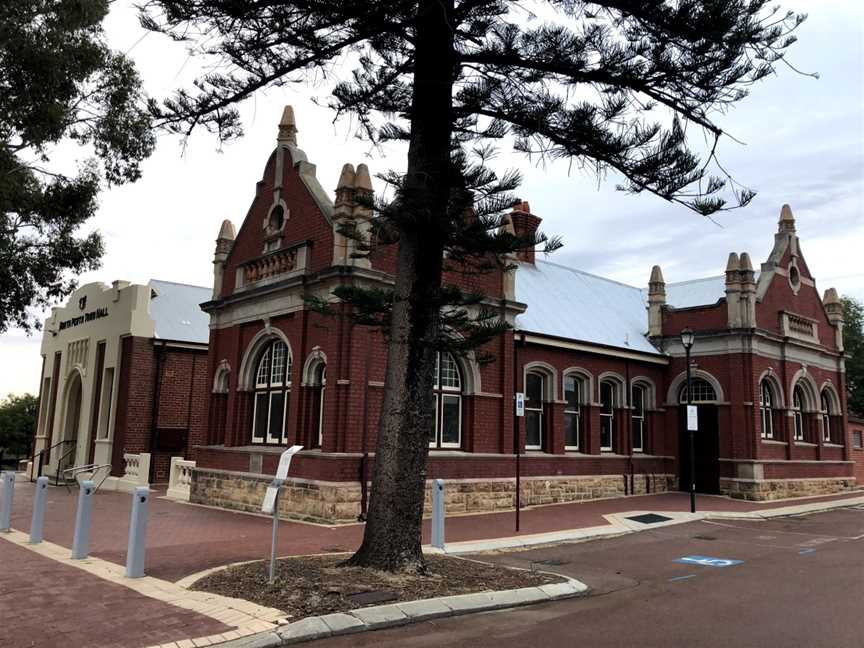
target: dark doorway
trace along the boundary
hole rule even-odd
[[[719,494],[719,434],[717,410],[717,406],[708,404],[698,404],[698,431],[694,432],[696,477],[695,482],[697,492],[711,494]],[[679,486],[680,490],[690,492],[689,433],[686,429],[686,405],[682,405],[679,409],[679,473],[680,477]]]

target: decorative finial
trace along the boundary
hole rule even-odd
[[[650,284],[666,283],[665,282],[660,265],[653,265],[649,281],[649,285]]]
[[[297,147],[297,140],[296,135],[298,131],[292,106],[286,105],[283,110],[282,116],[279,123],[279,133],[276,141],[281,143],[285,142]]]
[[[778,232],[795,232],[795,220],[791,208],[788,204],[784,204],[781,209],[780,216],[778,223]]]
[[[348,163],[343,165],[337,186],[337,191],[343,189],[353,189],[355,181],[355,170],[352,164]]]
[[[366,164],[360,163],[357,168],[354,180],[354,185],[355,189],[370,191],[373,191],[372,183],[368,168]]]
[[[217,240],[229,240],[233,241],[236,237],[236,232],[233,223],[227,219],[223,221],[218,234]]]
[[[741,269],[740,261],[737,253],[731,252],[729,255],[726,268],[726,273],[732,272],[736,272]]]

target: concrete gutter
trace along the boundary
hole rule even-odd
[[[604,515],[609,524],[605,525],[530,535],[475,541],[448,543],[443,551],[429,547],[424,547],[424,551],[431,553],[443,553],[457,555],[501,550],[526,548],[549,544],[581,542],[592,540],[612,538],[651,529],[703,520],[722,519],[769,519],[779,517],[813,513],[846,507],[864,505],[864,496],[861,497],[794,505],[763,510],[740,512],[711,511],[692,513],[640,510]],[[671,519],[657,523],[645,524],[628,518],[645,513],[656,513]]]
[[[363,608],[344,613],[337,613],[307,618],[291,623],[279,625],[276,629],[218,644],[223,648],[269,648],[296,644],[319,639],[409,624],[418,622],[470,613],[496,610],[565,599],[586,595],[589,587],[579,581],[565,577],[566,582],[509,590],[493,591],[428,599]]]

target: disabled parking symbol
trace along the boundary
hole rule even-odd
[[[730,559],[696,555],[689,555],[674,560],[674,562],[685,564],[705,566],[718,568],[722,568],[742,564],[743,560]]]

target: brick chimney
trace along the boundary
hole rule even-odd
[[[333,265],[369,267],[369,259],[352,256],[356,250],[356,241],[343,234],[340,230],[353,223],[360,231],[368,231],[369,221],[372,217],[372,212],[368,206],[358,203],[357,198],[363,196],[366,200],[373,198],[374,192],[367,164],[359,164],[356,168],[347,162],[342,169],[335,193],[336,197],[334,204],[333,219],[334,238]]]
[[[662,335],[662,309],[666,304],[665,282],[660,265],[653,266],[649,280],[648,303],[649,337],[658,337]]]
[[[515,203],[512,207],[513,210],[509,216],[513,226],[515,235],[522,237],[530,237],[536,234],[542,219],[530,213],[530,206],[528,202],[520,200]],[[533,264],[535,263],[535,251],[533,247],[519,251],[517,257],[521,260]]]

